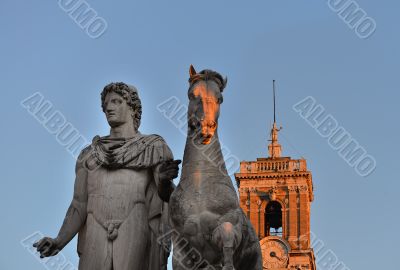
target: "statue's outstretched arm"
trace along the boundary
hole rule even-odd
[[[74,192],[73,199],[69,207],[65,218],[62,226],[56,239],[60,248],[61,249],[72,240],[74,236],[78,233],[81,228],[85,223],[87,214],[87,171],[85,168],[77,166],[76,174],[76,178],[74,188]]]
[[[86,214],[87,196],[87,172],[85,168],[78,162],[76,168],[76,178],[74,188],[74,194],[73,199],[67,213],[62,226],[57,237],[55,238],[45,237],[32,245],[36,247],[38,252],[40,252],[40,257],[42,258],[56,255],[57,253],[65,247],[79,231],[82,226],[85,222],[87,213]]]

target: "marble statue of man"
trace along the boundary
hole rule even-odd
[[[167,204],[173,188],[173,179],[177,177],[180,160],[174,160],[171,151],[164,140],[159,135],[143,135],[138,131],[142,110],[141,103],[136,88],[123,83],[111,83],[105,87],[101,95],[102,107],[111,128],[110,135],[103,137],[96,136],[91,144],[81,152],[76,165],[76,176],[73,199],[57,238],[46,237],[34,244],[42,258],[55,255],[78,233],[79,270],[154,270],[167,269],[168,247],[162,246],[170,244],[158,240],[168,231]]]

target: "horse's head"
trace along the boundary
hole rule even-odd
[[[218,121],[220,106],[223,100],[222,92],[226,85],[227,79],[222,77],[219,73],[211,70],[204,70],[198,73],[197,73],[191,64],[189,72],[190,76],[189,80],[190,86],[188,92],[189,103],[188,112],[188,123],[190,131],[198,138],[201,144],[209,144],[215,133],[218,125]]]

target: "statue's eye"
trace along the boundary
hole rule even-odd
[[[122,100],[120,99],[113,99],[110,101],[114,104],[118,104],[118,105],[122,103]]]

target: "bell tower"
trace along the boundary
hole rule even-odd
[[[282,129],[277,127],[275,113],[275,80],[273,84],[274,100],[274,122],[271,129],[270,138],[268,147],[269,157],[265,158],[258,158],[254,161],[242,161],[240,165],[240,172],[236,173],[235,177],[239,191],[241,207],[247,215],[255,229],[260,241],[263,258],[263,268],[267,270],[282,270],[286,269],[297,270],[316,270],[314,254],[310,241],[310,207],[313,200],[313,190],[312,173],[308,171],[305,158],[293,159],[289,157],[282,157],[282,148],[278,140],[278,132]]]

